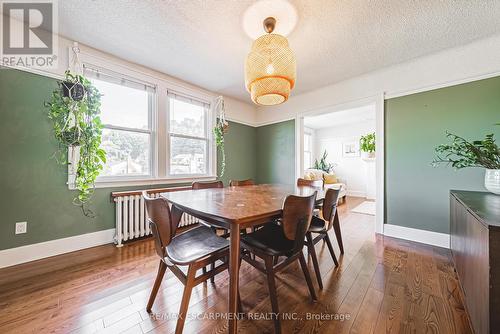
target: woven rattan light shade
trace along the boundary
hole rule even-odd
[[[247,90],[250,92],[252,101],[257,104],[262,105],[274,105],[282,103],[288,99],[291,90],[294,86],[296,77],[296,61],[293,52],[289,47],[287,39],[281,35],[269,33],[260,37],[253,43],[251,51],[247,57],[245,65],[245,82]]]

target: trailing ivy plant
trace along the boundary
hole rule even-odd
[[[217,121],[215,126],[213,129],[215,139],[216,147],[220,150],[221,154],[221,169],[219,177],[224,176],[226,164],[226,161],[224,136],[228,129],[229,125],[225,118],[225,109],[224,100],[222,96],[220,96],[216,99],[214,108],[217,113]]]
[[[75,187],[78,191],[78,195],[74,198],[73,203],[81,207],[85,216],[94,217],[94,213],[84,205],[92,199],[95,186],[95,181],[106,161],[106,153],[100,146],[103,127],[100,118],[101,95],[96,87],[87,79],[83,76],[65,71],[65,81],[58,82],[59,87],[52,94],[51,101],[44,103],[48,109],[48,117],[53,122],[54,135],[58,143],[58,150],[54,155],[57,161],[61,164],[67,165],[73,162],[68,160],[68,150],[74,150],[79,149],[79,157],[76,168]]]
[[[217,148],[220,150],[222,159],[221,162],[221,166],[220,177],[224,176],[226,163],[225,162],[225,157],[224,136],[224,128],[222,124],[218,123],[217,124],[213,130],[215,136],[215,140]]]
[[[435,148],[436,156],[433,162],[434,167],[442,163],[460,169],[470,167],[481,167],[489,169],[500,169],[500,147],[495,143],[494,134],[489,134],[482,140],[469,141],[459,136],[452,133],[446,132],[446,137],[450,139],[452,143],[439,145]]]
[[[325,150],[322,156],[318,162],[317,158],[314,163],[314,169],[322,170],[323,171],[327,173],[330,173],[333,169],[335,165],[326,161],[328,154],[326,150]]]
[[[361,151],[369,153],[371,153],[375,152],[375,133],[371,133],[364,136],[361,136],[360,141],[360,147]]]

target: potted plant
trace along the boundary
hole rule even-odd
[[[437,155],[433,162],[433,166],[444,163],[458,169],[473,167],[486,168],[484,185],[486,189],[491,192],[496,194],[500,194],[500,147],[495,143],[494,134],[485,135],[485,139],[481,140],[469,141],[457,135],[447,132],[446,135],[452,143],[439,145],[435,150]]]
[[[362,152],[364,160],[365,159],[374,159],[375,157],[375,133],[371,133],[364,136],[361,136],[360,141],[360,149]]]
[[[93,194],[95,181],[106,161],[106,152],[100,148],[102,131],[100,116],[101,95],[88,79],[80,75],[66,71],[64,81],[58,83],[59,87],[52,93],[51,101],[44,104],[48,109],[48,118],[53,122],[54,135],[58,143],[59,148],[55,155],[57,161],[62,164],[69,165],[73,168],[75,176],[70,182],[70,188],[74,187],[78,191],[78,195],[73,199],[74,204],[80,206],[86,216],[94,217],[93,212],[84,206],[89,202]]]
[[[218,115],[215,127],[213,129],[215,139],[216,147],[220,150],[221,154],[221,165],[220,178],[224,175],[225,172],[226,160],[224,142],[224,135],[227,133],[229,125],[225,118],[225,109],[224,100],[222,96],[218,96],[216,100],[214,109]]]
[[[60,87],[61,85],[63,96],[65,97],[69,97],[73,100],[76,101],[80,101],[85,97],[86,91],[84,85],[77,80],[76,81],[72,79],[73,80],[68,80],[61,82]]]
[[[314,169],[321,170],[328,174],[329,173],[333,170],[334,164],[330,163],[329,164],[326,160],[328,155],[326,149],[319,161],[316,158],[314,164]]]

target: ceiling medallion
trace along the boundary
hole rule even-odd
[[[269,106],[280,104],[288,100],[291,91],[295,85],[296,75],[296,61],[293,53],[289,46],[288,41],[284,36],[273,33],[277,20],[273,17],[267,17],[263,23],[264,29],[267,34],[260,37],[255,40],[245,62],[245,85],[251,96],[252,101],[259,105]]]

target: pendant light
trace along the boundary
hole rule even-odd
[[[245,65],[245,84],[253,102],[259,105],[269,106],[283,103],[289,98],[290,92],[294,88],[296,77],[296,61],[293,53],[289,46],[288,41],[284,36],[273,33],[276,23],[276,19],[272,17],[267,17],[263,23],[266,34],[255,40],[251,50],[247,57]]]

